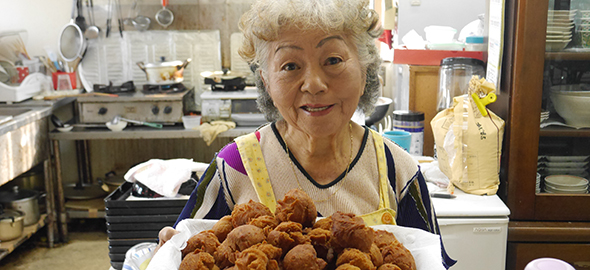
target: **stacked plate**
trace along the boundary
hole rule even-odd
[[[535,189],[536,193],[541,193],[541,175],[542,174],[538,173],[536,175],[536,187]]]
[[[548,193],[571,194],[584,194],[588,193],[588,187],[589,181],[586,179],[581,177],[569,175],[553,175],[545,177],[545,191]]]
[[[581,177],[585,178],[589,176],[588,170],[589,164],[590,156],[538,156],[538,171],[542,176],[555,175],[572,175]]]
[[[540,117],[540,122],[542,122],[548,119],[549,119],[550,113],[551,112],[547,111],[543,110],[542,112],[541,110]]]
[[[577,10],[549,10],[548,13],[547,23],[546,40],[546,51],[561,51],[571,42],[573,34],[573,29],[575,25],[574,20]]]

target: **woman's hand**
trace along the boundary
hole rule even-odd
[[[181,232],[169,226],[167,226],[160,230],[160,231],[158,235],[159,241],[157,246],[155,250],[154,249],[154,254],[156,254],[160,247],[163,245],[175,235]]]

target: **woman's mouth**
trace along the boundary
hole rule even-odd
[[[306,111],[311,112],[318,112],[323,111],[328,109],[333,105],[329,105],[327,106],[302,106],[301,108]]]

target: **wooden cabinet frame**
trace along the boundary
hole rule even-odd
[[[507,124],[503,158],[502,182],[505,186],[505,200],[511,211],[510,220],[563,221],[590,221],[590,195],[535,194],[535,189],[539,136],[549,136],[590,137],[590,130],[557,129],[539,130],[543,82],[543,70],[546,59],[566,59],[569,54],[563,53],[562,57],[555,53],[545,53],[545,46],[546,26],[549,0],[507,0],[506,48],[505,52],[502,88],[508,89],[509,94]],[[580,55],[580,60],[588,57]]]

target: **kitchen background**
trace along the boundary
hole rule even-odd
[[[170,0],[167,8],[174,13],[174,21],[166,29],[156,22],[155,15],[162,7],[161,2],[157,0],[139,0],[133,10],[133,0],[120,0],[122,19],[133,18],[141,14],[151,19],[150,30],[219,30],[220,40],[221,66],[229,68],[231,64],[230,39],[232,33],[239,32],[237,24],[242,13],[248,9],[253,0]],[[219,138],[208,148],[201,139],[185,140],[127,140],[93,141],[89,145],[91,155],[89,159],[93,160],[92,175],[101,176],[108,172],[114,171],[121,176],[132,165],[156,156],[163,159],[177,157],[192,158],[200,162],[209,162],[213,154],[231,139]],[[0,0],[0,32],[26,29],[25,44],[30,56],[46,55],[46,48],[58,52],[58,38],[63,27],[71,20],[72,1],[67,0],[51,1],[37,0],[17,1]],[[413,29],[424,36],[424,27],[430,25],[447,25],[459,30],[470,22],[476,20],[478,15],[485,13],[489,0],[401,0],[399,4],[398,32],[401,36]],[[65,182],[75,182],[78,176],[75,168],[75,144],[66,142],[61,144],[63,164],[71,164],[63,172]],[[115,5],[118,1],[94,0],[94,10],[95,24],[105,32],[109,3]],[[394,84],[400,74],[395,74],[393,68],[388,68],[385,80],[391,82],[384,90],[383,96],[393,97],[395,90]],[[113,7],[110,39],[119,39],[116,7]],[[392,53],[383,43],[382,50],[383,59],[392,61]],[[66,121],[74,116],[67,109],[55,113]],[[123,24],[124,31],[137,31],[133,26]],[[83,15],[87,17],[89,9],[83,6]],[[396,107],[404,108],[403,104]]]

